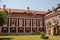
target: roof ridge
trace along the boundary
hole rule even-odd
[[[10,8],[6,8],[7,11],[10,9],[13,11],[11,12],[28,12],[28,10],[22,9],[14,9]],[[46,14],[48,12],[41,11],[33,10],[29,10],[33,13],[36,12],[38,14]],[[2,8],[0,8],[0,9],[4,9]]]

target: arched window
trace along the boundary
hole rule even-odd
[[[30,32],[30,28],[26,28],[26,32]]]
[[[11,32],[14,33],[15,31],[14,27],[13,29],[12,27]]]
[[[5,33],[9,32],[8,31],[7,28],[3,28],[2,32]]]
[[[23,32],[23,29],[21,28],[19,28],[19,32]]]
[[[36,28],[35,29],[34,27],[33,32],[36,32]]]

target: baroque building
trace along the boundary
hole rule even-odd
[[[7,13],[6,22],[3,26],[1,32],[4,33],[34,33],[44,31],[44,24],[43,21],[44,23],[43,18],[46,13],[46,12],[41,11],[37,11],[29,10],[30,9],[26,10],[17,9],[13,9],[5,8],[5,4],[2,9],[1,7],[0,10],[1,11],[3,11]]]
[[[6,22],[3,26],[1,30],[1,33],[9,33],[7,34],[12,33],[18,33],[16,34],[21,33],[33,33],[46,32],[47,35],[55,35],[60,34],[60,29],[59,31],[60,27],[60,4],[58,4],[58,5],[55,9],[54,6],[52,10],[48,10],[48,12],[40,11],[29,10],[29,8],[28,6],[27,8],[28,10],[16,9],[12,9],[6,8],[5,4],[2,9],[1,7],[0,10],[1,11],[6,12],[7,13]]]
[[[60,5],[59,3],[55,9],[53,6],[52,10],[49,10],[46,14],[44,18],[46,19],[43,21],[45,21],[46,33],[48,35],[56,35],[60,34]]]

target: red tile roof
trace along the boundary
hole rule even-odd
[[[28,10],[24,10],[18,9],[11,9],[11,12],[23,13],[24,12],[28,13]],[[29,10],[29,12],[34,13],[35,12],[37,14],[46,14],[48,12],[41,11]],[[4,11],[3,8],[0,8],[0,11]],[[6,8],[7,12],[9,12],[9,8]]]
[[[52,12],[52,10],[49,11],[45,14],[46,15]],[[56,10],[60,8],[60,7],[58,7],[53,10]]]

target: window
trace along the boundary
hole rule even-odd
[[[8,12],[8,16],[11,16],[13,14],[9,13]]]
[[[36,27],[36,20],[33,20],[33,27]]]
[[[6,28],[4,28],[2,32],[4,33],[8,32]]]
[[[26,32],[30,32],[30,28],[26,28]]]
[[[36,28],[35,29],[34,27],[33,32],[36,32]]]
[[[59,21],[60,24],[60,15],[58,19]]]
[[[14,31],[16,30],[11,30],[12,33],[16,32]]]
[[[14,27],[13,29],[12,27],[11,32],[14,33],[15,31]]]
[[[12,13],[10,8],[9,11],[8,16],[12,16]]]
[[[40,20],[40,27],[43,27],[43,22],[44,21]]]
[[[48,25],[51,25],[51,22],[49,20]]]
[[[19,30],[19,32],[24,32],[21,30]]]
[[[2,31],[5,33],[6,33],[6,30]]]
[[[21,28],[17,31],[19,32],[23,32],[23,29]]]
[[[30,25],[30,20],[26,20],[26,26],[29,27]]]
[[[17,19],[12,19],[12,26],[15,26],[16,20]]]
[[[19,26],[22,27],[23,25],[23,20],[21,20],[23,19],[19,20]]]

